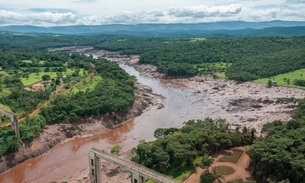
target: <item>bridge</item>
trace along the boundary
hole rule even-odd
[[[101,173],[100,158],[117,165],[120,167],[124,168],[131,172],[131,183],[145,183],[145,179],[149,179],[157,183],[177,183],[177,182],[170,178],[162,174],[139,164],[135,163],[116,157],[109,154],[104,151],[99,150],[95,148],[91,148],[89,151],[89,163],[90,173],[91,183],[101,183]]]
[[[2,114],[10,118],[11,120],[11,126],[17,137],[18,136],[20,139],[20,135],[19,128],[18,119],[16,114],[5,110],[4,109],[0,109],[0,123],[2,123],[1,114]]]

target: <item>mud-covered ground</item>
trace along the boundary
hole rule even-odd
[[[232,127],[239,125],[242,127],[245,126],[249,128],[255,128],[258,136],[260,134],[261,129],[264,124],[277,120],[287,121],[291,119],[292,112],[298,103],[294,102],[287,102],[286,99],[291,97],[298,98],[305,98],[305,91],[301,89],[284,87],[279,86],[270,88],[263,84],[249,82],[239,83],[235,81],[227,80],[214,79],[210,77],[192,77],[194,78],[174,79],[168,79],[162,80],[170,85],[179,87],[183,86],[195,89],[194,95],[202,96],[204,102],[209,100],[211,113],[210,118],[223,118],[233,125]]]

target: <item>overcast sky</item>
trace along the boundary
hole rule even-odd
[[[40,25],[44,26],[63,25],[90,25],[113,24],[119,23],[124,24],[153,23],[192,23],[236,20],[249,21],[289,20],[296,21],[305,21],[305,0],[0,0],[0,25]]]

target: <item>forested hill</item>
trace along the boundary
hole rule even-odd
[[[254,80],[260,78],[270,77],[279,74],[300,69],[305,67],[305,36],[302,37],[283,38],[279,37],[258,37],[236,38],[221,38],[201,40],[195,40],[188,42],[173,44],[151,50],[141,54],[140,62],[145,63],[154,64],[162,71],[170,75],[188,75],[213,74],[214,71],[225,72],[227,78],[242,81]]]
[[[241,81],[246,81],[269,77],[303,68],[305,67],[305,36],[293,37],[286,38],[269,36],[265,37],[251,37],[237,38],[218,36],[203,38],[199,37],[189,38],[165,38],[159,37],[155,38],[147,37],[122,36],[108,35],[93,35],[89,36],[42,34],[20,34],[5,32],[0,33],[0,50],[5,51],[11,49],[45,49],[49,47],[78,46],[92,46],[98,49],[103,49],[111,51],[118,51],[125,54],[136,54],[140,55],[140,62],[152,64],[157,66],[159,70],[169,75],[182,75],[186,76],[201,75],[220,73],[225,74],[226,78]]]
[[[88,25],[66,26],[42,27],[21,25],[23,26],[4,26],[0,27],[0,31],[6,31],[26,33],[40,33],[73,34],[100,34],[123,35],[127,35],[147,37],[195,37],[202,36],[217,35],[244,36],[297,36],[305,34],[305,22],[281,21],[257,22],[230,21],[228,22],[214,22],[191,24],[145,24],[127,25],[123,24],[101,25]]]

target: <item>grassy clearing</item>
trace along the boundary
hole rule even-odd
[[[277,75],[269,78],[264,78],[256,80],[253,81],[256,82],[268,85],[268,80],[276,81],[277,83],[277,85],[284,86],[297,87],[301,88],[305,88],[305,87],[302,87],[294,85],[293,82],[296,79],[301,79],[305,80],[305,69],[300,69],[295,71],[282,74]]]
[[[167,175],[178,181],[182,181],[186,179],[188,177],[193,173],[194,173],[194,166],[188,166],[184,167],[181,167],[173,169],[172,169],[169,171],[165,173]]]
[[[199,72],[200,71],[207,69],[205,68],[213,70],[218,70],[225,69],[231,66],[232,64],[233,63],[220,62],[217,62],[213,63],[205,63],[199,64],[195,67],[198,68]]]
[[[194,166],[187,166],[185,167],[181,167],[169,170],[168,172],[165,172],[165,176],[166,175],[170,177],[179,182],[181,182],[185,180],[187,178],[193,173],[194,173]],[[147,179],[146,183],[155,183],[154,181],[148,180]]]
[[[0,109],[3,109],[11,112],[11,111],[10,107],[4,105],[0,103]]]
[[[190,38],[190,39],[189,43],[190,42],[203,41],[207,39],[205,38]]]
[[[27,63],[32,63],[32,60],[22,60],[22,62]]]
[[[232,153],[228,155],[223,156],[225,157],[220,158],[219,162],[228,162],[237,163],[239,159],[243,153],[245,151],[239,150],[233,150],[233,153]]]
[[[22,62],[27,63],[33,63],[32,60],[22,60]],[[47,61],[39,61],[40,66],[41,65],[45,63]]]
[[[42,76],[46,74],[51,76],[51,78],[56,78],[57,76],[56,72],[44,72],[43,70],[46,69],[42,67],[38,69],[42,70],[41,71],[42,72],[37,73],[33,73],[29,74],[29,77],[27,78],[21,78],[22,83],[26,86],[42,80]],[[74,71],[75,70],[70,69],[66,69],[66,70],[67,71],[63,72],[63,76],[72,75]],[[85,73],[84,69],[81,69],[79,73],[80,76],[84,76],[84,71]]]
[[[226,166],[218,166],[217,168],[216,166],[216,171],[222,174],[223,175],[228,175],[234,173],[235,171],[232,167]]]
[[[42,76],[46,74],[51,76],[51,78],[56,78],[57,76],[56,72],[40,72],[38,73],[33,73],[29,74],[28,78],[21,78],[21,81],[25,86],[30,85],[34,83],[42,80]]]
[[[203,157],[202,156],[198,156],[193,162],[193,165],[199,167],[203,166],[202,165],[202,161]]]
[[[93,77],[88,80],[83,82],[83,83],[76,87],[71,90],[70,92],[75,93],[79,92],[80,91],[86,92],[87,91],[92,91],[96,86],[102,79],[100,75],[94,75]]]
[[[204,75],[213,73],[214,74],[218,76],[218,78],[225,79],[226,77],[225,73],[226,69],[232,65],[232,63],[218,62],[214,63],[204,63],[193,66],[198,70],[199,74],[200,74]]]

